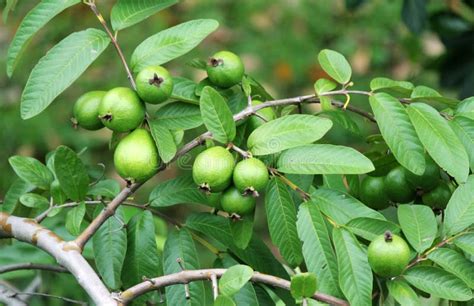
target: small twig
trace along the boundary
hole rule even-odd
[[[100,22],[110,38],[116,50],[125,69],[129,80],[133,89],[136,90],[136,84],[130,69],[119,44],[118,44],[116,32],[115,35],[111,32],[107,24],[107,23],[99,11],[94,1],[90,1],[85,3],[89,6]]]
[[[186,282],[184,283],[185,295],[186,300],[189,300],[191,298],[190,293],[189,284],[190,283]],[[176,261],[179,265],[182,271],[183,272],[187,271],[186,270],[182,259],[181,258],[177,258]]]
[[[63,273],[68,273],[68,270],[60,266],[53,265],[47,264],[24,263],[19,263],[21,264],[12,264],[8,265],[0,266],[0,274],[19,270],[41,270],[54,272]]]
[[[33,296],[38,296],[52,298],[61,300],[65,302],[81,305],[89,305],[85,302],[68,298],[60,296],[43,293],[29,292],[17,292],[13,294],[15,295],[14,296],[22,295]]]
[[[240,148],[232,143],[230,143],[226,146],[229,148],[240,154],[243,158],[251,158],[252,156],[252,154],[251,153]]]
[[[261,115],[257,112],[256,112],[253,114],[252,115],[257,117],[259,118],[264,122],[268,122],[268,121],[265,117]]]
[[[284,183],[290,187],[290,188],[298,193],[304,201],[308,201],[311,197],[309,193],[306,192],[291,181],[283,175],[273,168],[270,168],[269,170],[271,174],[279,179]]]
[[[216,300],[218,296],[219,292],[218,291],[218,283],[216,274],[212,273],[211,275],[210,273],[210,277],[212,284],[212,288],[214,300]]]

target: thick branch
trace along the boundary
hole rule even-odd
[[[141,295],[153,290],[157,290],[164,287],[177,284],[185,284],[193,281],[204,280],[212,280],[212,274],[219,278],[226,272],[226,269],[202,269],[200,270],[188,270],[151,279],[136,285],[122,292],[119,297],[120,300],[124,305]],[[251,281],[285,289],[290,291],[290,281],[270,275],[254,272]],[[333,305],[350,305],[345,301],[332,296],[321,293],[315,293],[313,296],[314,299]]]
[[[81,254],[80,250],[74,242],[66,242],[50,230],[42,226],[33,220],[24,218],[17,217],[4,213],[0,213],[0,236],[10,236],[20,241],[32,244],[45,251],[55,258],[58,264],[66,268],[76,279],[78,283],[87,293],[96,305],[116,305],[116,301],[112,299],[109,292],[96,273]]]
[[[20,263],[22,264],[14,264],[2,266],[0,266],[0,274],[19,270],[41,270],[54,272],[63,273],[68,273],[67,269],[64,268],[59,266],[46,264],[24,263]]]

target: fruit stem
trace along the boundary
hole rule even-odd
[[[252,157],[252,155],[251,153],[240,148],[232,143],[229,143],[227,146],[228,149],[231,149],[240,154],[243,158],[247,159]]]

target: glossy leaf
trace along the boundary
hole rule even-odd
[[[347,230],[339,228],[333,228],[333,238],[339,269],[339,283],[342,291],[351,305],[355,306],[359,306],[371,305],[372,296],[372,271],[369,265],[367,255],[360,245],[356,238]]]
[[[400,231],[400,228],[395,224],[391,222],[378,219],[369,218],[365,217],[361,217],[353,219],[346,224],[346,228],[356,235],[361,237],[366,240],[371,241],[377,237],[384,234],[388,230],[397,235]]]
[[[184,175],[163,182],[156,186],[150,194],[149,199],[152,207],[165,207],[177,204],[193,203],[194,204],[207,204],[208,200],[205,194],[197,188],[191,176]]]
[[[223,295],[219,295],[214,302],[213,306],[234,306],[238,305],[233,301],[233,299],[227,296]]]
[[[57,178],[63,190],[69,198],[75,201],[80,201],[84,200],[88,189],[89,179],[86,168],[75,152],[65,146],[61,146],[57,148],[54,158],[54,167]]]
[[[133,71],[137,72],[148,66],[156,65],[160,65],[185,54],[189,52],[211,33],[217,29],[218,25],[217,21],[210,19],[198,19],[182,23],[162,31],[148,38],[139,45],[132,54],[131,65]]]
[[[451,98],[441,96],[437,91],[431,88],[424,86],[417,86],[413,91],[410,97],[411,101],[413,102],[436,103],[440,103],[445,105],[449,107],[456,107],[460,102],[459,100]]]
[[[460,279],[453,275],[439,268],[427,266],[417,266],[405,272],[404,277],[409,283],[415,287],[436,297],[456,301],[466,301],[472,299],[472,293],[468,286]]]
[[[54,178],[50,170],[43,164],[34,158],[21,156],[13,156],[8,160],[14,171],[22,180],[31,184],[37,187],[45,190],[49,189],[52,182]]]
[[[290,115],[267,122],[256,129],[251,133],[247,140],[247,145],[252,154],[257,155],[266,155],[282,151],[291,148],[311,143],[323,137],[329,130],[332,126],[332,122],[328,119],[307,115],[301,115]]]
[[[253,215],[249,216],[246,216],[240,220],[234,221],[229,219],[229,223],[235,245],[239,248],[244,249],[247,247],[252,237],[253,233],[254,219]]]
[[[370,172],[375,169],[371,161],[361,153],[349,147],[327,144],[313,144],[292,148],[285,151],[279,156],[277,167],[278,171],[285,173],[302,174],[361,174]]]
[[[455,245],[464,251],[472,256],[474,256],[474,233],[469,233],[460,236],[453,241]]]
[[[244,265],[236,265],[229,268],[222,276],[219,281],[219,292],[227,296],[232,296],[238,292],[251,278],[253,275],[253,269],[248,266]]]
[[[173,103],[170,103],[158,109],[155,115],[155,120],[159,120],[161,124],[171,130],[176,129],[181,129],[186,130],[195,128],[203,124],[199,107],[197,106],[182,102],[177,102]]]
[[[11,214],[16,208],[18,203],[21,196],[22,195],[33,190],[35,186],[21,179],[18,178],[13,181],[6,193],[2,204],[0,204],[0,211],[5,212]]]
[[[113,290],[118,290],[121,285],[121,274],[127,248],[127,233],[125,229],[117,219],[123,220],[123,215],[120,209],[119,209],[112,218],[108,218],[102,226],[96,232],[93,237],[93,249],[95,262],[98,270],[107,287]]]
[[[350,65],[343,55],[339,53],[332,50],[324,49],[318,55],[318,60],[323,70],[332,78],[336,81],[341,84],[345,84],[349,82],[351,77],[352,71]]]
[[[474,120],[474,97],[469,97],[471,98],[467,98],[457,105],[457,106],[455,110],[455,115],[458,116],[466,117],[472,120]]]
[[[212,134],[213,139],[222,143],[226,143],[230,142],[235,138],[236,132],[235,122],[234,122],[232,113],[223,97],[214,89],[210,86],[206,86],[201,93],[200,104],[201,115],[205,125]]]
[[[27,207],[34,208],[44,209],[48,207],[49,205],[49,200],[42,196],[38,194],[31,193],[28,193],[21,195],[19,199],[21,203],[22,204]]]
[[[468,154],[471,171],[474,171],[474,120],[461,116],[459,116],[450,121],[449,122],[451,127],[458,137],[465,148]]]
[[[317,283],[316,274],[309,272],[304,273],[300,273],[292,276],[291,280],[291,284],[290,288],[292,296],[296,299],[299,299],[307,297],[312,297],[316,291],[317,287]]]
[[[118,0],[116,4],[113,7],[111,13],[111,22],[113,30],[118,31],[131,26],[140,22],[158,12],[164,9],[177,3],[179,0],[162,0],[158,1],[154,0]]]
[[[66,218],[66,222],[65,225],[68,232],[75,236],[79,235],[81,232],[81,227],[86,211],[86,206],[84,202],[82,202],[77,206],[68,211]]]
[[[455,178],[458,183],[462,183],[466,181],[469,171],[469,163],[468,156],[464,147],[445,119],[433,108],[426,104],[418,103],[414,103],[407,107],[408,114],[422,143],[434,161]]]
[[[421,305],[420,299],[414,290],[403,280],[391,280],[386,283],[390,294],[400,305],[413,306],[417,306]]]
[[[470,261],[466,259],[463,255],[456,251],[452,249],[444,248],[439,248],[428,254],[428,258],[441,267],[447,271],[455,275],[465,282],[471,289],[474,288],[474,264]]]
[[[88,67],[106,48],[109,44],[110,40],[106,33],[100,30],[94,29],[88,29],[83,31],[72,33],[52,48],[47,53],[32,70],[21,97],[21,115],[22,119],[28,119],[37,115],[43,111],[52,103],[54,99],[73,83]]]
[[[304,258],[308,271],[315,273],[318,280],[319,291],[336,296],[341,296],[338,283],[338,267],[334,251],[332,247],[328,229],[323,216],[319,210],[317,204],[312,201],[301,204],[299,208],[297,224],[298,236],[303,243],[302,250]]]
[[[409,96],[414,88],[414,86],[412,83],[404,81],[398,81],[387,78],[382,77],[378,77],[371,80],[370,85],[370,89],[374,92],[385,92],[391,95],[402,96]]]
[[[167,163],[173,159],[177,151],[177,147],[175,143],[173,135],[169,129],[161,123],[161,121],[157,119],[153,120],[148,120],[149,128],[150,126],[150,131],[157,147],[159,155],[163,161],[163,162]]]
[[[196,83],[188,79],[181,77],[173,77],[173,84],[174,82],[171,98],[177,100],[198,105],[199,103],[199,97],[195,95]]]
[[[152,214],[148,211],[144,211],[133,216],[127,224],[127,247],[121,276],[122,282],[125,287],[129,287],[141,282],[143,277],[155,277],[161,275],[160,266],[160,256],[159,256],[155,239],[155,227]]]
[[[346,224],[351,220],[360,217],[364,217],[385,220],[382,214],[368,207],[356,199],[345,193],[335,190],[320,188],[311,193],[311,198],[320,208],[321,212],[333,219],[333,220],[339,224]]]
[[[163,264],[164,274],[170,274],[180,272],[181,269],[177,261],[179,257],[182,263],[182,264],[186,270],[192,270],[199,269],[200,267],[198,256],[194,242],[190,233],[187,229],[180,229],[182,230],[170,232],[165,243],[163,258]],[[187,300],[185,296],[185,290],[183,285],[177,285],[166,287],[166,300],[171,301],[176,305],[206,305],[206,296],[203,281],[189,283],[190,299]]]
[[[330,119],[333,123],[358,136],[362,136],[362,133],[358,125],[352,118],[349,114],[349,113],[344,111],[335,109],[336,110],[326,111],[322,112],[318,114],[319,116],[324,117]]]
[[[32,9],[28,13],[24,18],[18,28],[12,41],[9,46],[7,58],[7,73],[9,77],[11,77],[18,61],[19,57],[23,52],[34,34],[38,32],[41,28],[53,18],[67,8],[80,2],[80,0],[43,0]]]
[[[300,264],[303,258],[301,248],[301,243],[298,237],[296,225],[296,209],[290,193],[285,184],[275,177],[268,183],[265,198],[265,207],[270,235],[272,240],[278,247],[283,257],[292,266],[296,266]]]
[[[458,233],[470,226],[474,223],[474,175],[470,175],[466,183],[461,185],[455,190],[448,203],[445,212],[444,226],[445,230],[448,235],[453,235]]]
[[[408,115],[401,103],[395,98],[385,93],[377,93],[369,98],[370,104],[373,111],[379,127],[384,139],[398,162],[407,169],[418,175],[422,175],[425,170],[425,156],[424,149],[420,140],[417,135]]]
[[[397,210],[399,223],[404,234],[410,244],[417,252],[421,253],[431,246],[437,234],[437,222],[434,213],[430,207],[423,205],[411,205],[407,204],[405,205],[399,205]]]
[[[105,197],[111,199],[115,197],[120,191],[120,184],[115,180],[110,179],[106,179],[98,182],[89,189],[87,193],[89,195]]]

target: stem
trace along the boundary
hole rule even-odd
[[[229,143],[228,146],[228,148],[230,148],[239,154],[245,159],[253,157],[251,153],[240,148],[232,143]]]
[[[60,296],[42,293],[28,292],[16,292],[15,291],[14,296],[23,295],[34,296],[38,296],[52,298],[61,300],[65,302],[74,304],[83,305],[89,305],[85,302],[76,300]]]
[[[0,266],[0,274],[18,270],[34,270],[32,269],[41,270],[55,272],[62,273],[66,273],[69,271],[68,270],[62,267],[54,265],[43,264],[27,263],[21,263],[19,264],[15,264]]]
[[[96,5],[94,0],[86,2],[85,2],[91,9],[98,19],[107,33],[111,40],[116,50],[125,69],[129,80],[133,89],[135,90],[137,89],[135,81],[123,53],[115,35],[111,32],[107,24],[107,23],[99,11]]]
[[[153,278],[152,282],[146,281],[136,285],[122,292],[119,297],[122,304],[125,305],[142,294],[168,286],[179,284],[188,284],[189,282],[201,280],[211,280],[212,274],[219,278],[228,270],[224,269],[202,269],[200,270],[187,270],[180,272],[159,277]],[[290,281],[278,277],[257,272],[254,272],[251,281],[289,290],[290,290]],[[312,297],[313,299],[333,305],[341,305],[348,306],[349,304],[345,301],[335,297],[322,293],[315,293]]]

